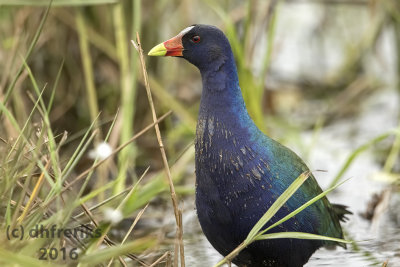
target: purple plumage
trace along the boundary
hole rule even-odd
[[[225,256],[238,246],[246,237],[252,228],[271,205],[299,175],[308,169],[302,160],[292,151],[262,133],[256,126],[248,114],[241,92],[235,63],[229,42],[223,33],[215,27],[206,25],[194,25],[187,28],[178,35],[151,50],[149,55],[167,55],[169,50],[176,56],[181,56],[199,68],[202,78],[203,88],[197,126],[195,146],[196,180],[196,204],[198,216],[204,234],[217,251]],[[317,240],[285,239],[256,241],[241,252],[232,262],[240,266],[285,266],[290,267],[303,266],[319,247],[336,243]],[[270,230],[269,233],[290,231],[311,233],[339,238],[344,238],[338,216],[326,196],[289,220]],[[323,191],[312,175],[264,227],[271,225]],[[163,54],[163,46],[167,52]]]

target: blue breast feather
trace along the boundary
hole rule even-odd
[[[302,173],[308,169],[301,159],[293,152],[265,135],[257,128],[249,117],[243,103],[233,103],[231,112],[219,112],[217,108],[210,112],[204,111],[200,112],[197,128],[196,143],[196,203],[200,222],[207,237],[223,255],[233,249],[243,241],[253,226],[285,189]],[[330,205],[326,197],[306,209],[296,216],[270,231],[275,232],[289,231],[306,232],[341,238],[342,234],[338,221],[329,211]],[[278,212],[265,227],[274,223],[312,198],[322,192],[315,179],[312,175]],[[296,241],[290,240],[291,246],[297,246]],[[320,242],[317,246],[321,246],[324,242]],[[277,242],[289,242],[282,240]]]

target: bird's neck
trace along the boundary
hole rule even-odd
[[[199,119],[214,117],[224,122],[224,124],[233,124],[230,126],[240,126],[245,128],[252,127],[254,124],[248,114],[239,85],[237,71],[233,55],[230,53],[211,66],[200,70],[202,78],[203,88],[199,113]]]

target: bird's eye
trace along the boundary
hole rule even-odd
[[[200,41],[200,36],[196,35],[197,36],[194,36],[191,38],[192,42],[197,43],[201,42]]]

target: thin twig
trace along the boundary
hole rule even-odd
[[[179,208],[178,213],[178,219],[179,217],[178,223],[179,227],[177,228],[179,229],[178,234],[178,238],[180,246],[179,245],[180,251],[180,257],[181,267],[184,267],[185,263],[184,254],[183,237],[183,233],[182,228],[183,230],[182,221],[182,210],[183,209]]]
[[[83,202],[81,205],[81,206],[88,217],[92,222],[97,229],[99,226],[98,222],[95,219],[93,215],[90,211]],[[110,247],[113,245],[107,241],[109,239],[106,233],[105,232],[102,236],[102,237],[100,240],[105,243]],[[120,256],[118,257],[121,264],[125,267],[127,266],[126,261],[125,263],[124,259]],[[105,231],[107,231],[106,229]]]
[[[18,222],[21,223],[25,217],[29,210],[29,208],[34,201],[40,190],[43,180],[44,180],[45,172],[47,172],[48,168],[49,168],[50,160],[48,160],[43,171],[42,172],[37,182],[27,203],[24,210],[23,211],[22,215],[18,218]]]
[[[147,208],[149,204],[149,203],[141,210],[140,210],[138,214],[132,224],[125,236],[120,245],[123,245],[137,223],[143,214],[144,212]],[[114,261],[114,257],[112,258],[111,258],[107,267],[111,266],[112,262]]]
[[[161,260],[162,260],[170,255],[170,251],[168,251],[166,252],[154,262],[148,267],[153,267],[157,265],[157,264],[161,262]]]
[[[169,185],[171,198],[174,210],[175,217],[178,235],[179,239],[178,241],[181,249],[179,250],[183,252],[183,238],[182,240],[183,233],[179,218],[179,212],[178,203],[171,174],[161,135],[158,123],[156,123],[157,117],[153,101],[149,82],[145,63],[139,35],[140,34],[136,33],[137,44],[133,40],[131,41],[133,45],[138,52],[145,84],[146,91],[148,98],[149,104],[151,109],[153,120],[155,124],[154,126],[163,162],[164,168]],[[185,266],[184,260],[181,260],[181,267]],[[174,254],[175,263],[179,255]],[[184,258],[183,256],[180,258]]]
[[[134,227],[135,227],[137,223],[149,205],[149,202],[138,214],[135,219],[125,236],[121,243],[121,245],[124,244],[124,243],[132,231]]]
[[[174,251],[174,262],[173,267],[178,266],[178,261],[179,249],[180,245],[179,247],[179,242],[176,241],[179,241],[179,233],[178,228],[175,234]],[[179,226],[179,222],[178,220],[178,224]]]
[[[101,202],[89,208],[89,211],[92,211],[109,202],[119,196],[124,194],[128,192],[123,201],[119,206],[119,207],[123,205],[132,193],[133,191],[145,176],[150,168],[150,166],[145,169],[145,170],[142,174],[138,181],[137,181],[135,185],[131,186],[117,194],[116,194]],[[80,213],[80,214],[74,216],[73,218],[77,219],[78,218],[83,215],[84,215],[84,213]]]
[[[119,193],[114,195],[95,205],[89,208],[89,211],[92,211],[98,208],[115,199],[120,196],[125,194],[132,189],[133,186],[131,186],[129,187],[123,191],[119,192]],[[78,214],[72,217],[75,219],[77,219],[86,214],[83,212]]]

